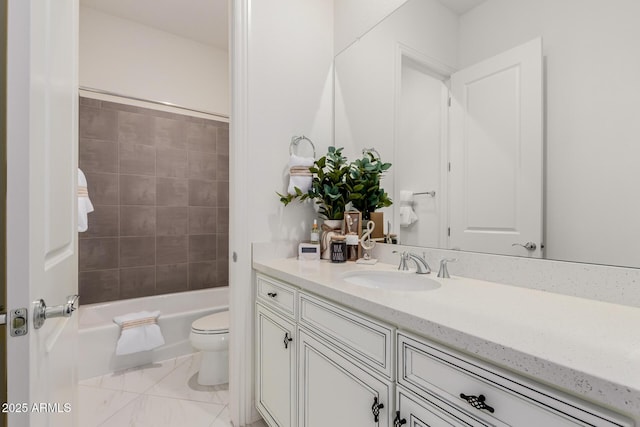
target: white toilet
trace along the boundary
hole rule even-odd
[[[194,348],[201,351],[202,357],[197,382],[201,385],[209,386],[223,384],[228,382],[228,354],[229,322],[228,311],[222,311],[200,318],[192,323],[190,338],[191,343]]]

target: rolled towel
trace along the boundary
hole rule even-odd
[[[401,190],[400,193],[400,204],[403,205],[409,205],[414,203],[414,195],[412,191],[405,190]]]
[[[78,232],[85,232],[88,228],[88,213],[93,212],[94,208],[89,197],[87,180],[83,172],[78,168],[77,196],[78,198]]]
[[[292,195],[296,194],[295,187],[299,188],[302,193],[308,192],[311,187],[312,181],[312,174],[309,170],[309,167],[313,166],[314,162],[314,158],[309,158],[298,156],[294,154],[291,154],[289,162],[290,174],[290,178],[287,192]]]
[[[161,312],[157,311],[150,312],[146,311],[132,313],[121,316],[114,317],[113,321],[121,327],[121,334],[116,347],[116,355],[123,355],[146,351],[162,346],[165,342],[159,326],[156,321]]]
[[[413,210],[411,206],[401,206],[399,211],[400,217],[400,227],[407,227],[417,221],[418,217]]]

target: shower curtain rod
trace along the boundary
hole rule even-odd
[[[167,102],[161,101],[152,100],[121,94],[114,92],[99,89],[83,86],[79,86],[79,90],[123,98],[138,101],[159,105],[180,109],[194,112],[213,116],[226,119],[230,119],[228,115],[190,108]]]

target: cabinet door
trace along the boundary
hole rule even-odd
[[[370,368],[365,368],[351,362],[324,342],[299,328],[299,356],[299,425],[306,427],[378,427],[389,426],[391,421],[390,411],[393,406],[391,383],[368,372]],[[378,412],[377,421],[374,412]]]
[[[271,427],[296,427],[296,398],[296,348],[294,340],[295,325],[291,322],[260,305],[256,304],[256,401],[258,410]]]

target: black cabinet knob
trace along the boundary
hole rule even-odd
[[[403,418],[401,420],[400,415],[400,411],[396,411],[396,416],[394,419],[394,427],[400,427],[408,422],[407,421],[407,420]]]
[[[374,396],[374,401],[372,406],[371,409],[374,416],[374,422],[378,422],[379,421],[379,417],[380,409],[384,409],[384,404],[378,402],[378,398]]]
[[[288,332],[286,332],[283,341],[285,349],[287,349],[289,344],[289,342],[293,341],[293,338],[289,336]]]
[[[486,404],[485,401],[486,400],[484,395],[475,396],[471,395],[466,395],[461,392],[460,397],[468,402],[472,406],[477,409],[482,410],[486,410],[491,413],[494,413],[494,408]]]

